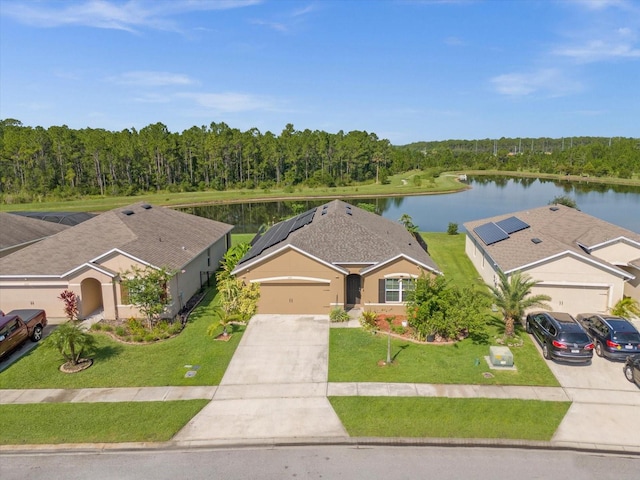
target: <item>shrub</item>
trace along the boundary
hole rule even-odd
[[[99,323],[93,323],[95,324],[91,325],[90,329],[94,331],[100,331],[103,329],[103,325],[102,324],[98,322]]]
[[[350,317],[349,316],[347,312],[342,308],[339,307],[333,308],[330,313],[330,320],[333,322],[344,322],[348,321]]]
[[[363,311],[359,319],[359,321],[364,330],[374,332],[377,328],[377,313],[373,311]]]
[[[456,223],[450,222],[448,225],[447,233],[450,235],[457,235],[458,233],[458,224]]]
[[[119,326],[115,328],[115,334],[120,337],[124,337],[127,336],[127,331],[125,327],[123,326]]]

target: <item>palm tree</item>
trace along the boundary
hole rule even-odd
[[[630,297],[624,297],[618,301],[611,310],[611,314],[615,316],[626,317],[636,316],[640,317],[640,305],[637,300]]]
[[[58,349],[58,350],[67,362],[73,365],[77,365],[82,358],[83,353],[92,348],[95,344],[95,340],[93,336],[85,331],[76,323],[69,321],[61,325],[50,335],[52,343],[48,344]]]
[[[503,271],[498,272],[499,281],[498,285],[490,288],[494,303],[501,311],[503,315],[505,324],[505,336],[513,336],[515,329],[515,319],[521,319],[526,309],[533,307],[546,308],[551,308],[543,302],[552,300],[548,295],[531,295],[531,290],[537,283],[537,281],[519,271],[508,277]]]

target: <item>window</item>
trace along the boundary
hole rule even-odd
[[[121,297],[121,304],[124,305],[129,305],[131,304],[129,290],[124,284],[120,283]]]
[[[408,300],[409,293],[415,289],[415,280],[409,278],[403,279],[398,279],[390,278],[385,280],[385,302],[404,302]]]

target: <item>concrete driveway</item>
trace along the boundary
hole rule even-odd
[[[313,437],[320,438],[348,436],[327,398],[329,323],[328,316],[294,315],[257,315],[252,318],[212,401],[175,436],[174,440],[185,442],[237,439],[255,439]]]
[[[640,445],[640,389],[625,379],[622,362],[613,362],[594,355],[591,365],[573,365],[547,360],[547,364],[573,403],[551,441],[557,444],[591,443],[596,448],[605,445]],[[533,340],[541,354],[540,346]]]

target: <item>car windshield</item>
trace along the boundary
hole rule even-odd
[[[633,332],[615,332],[612,337],[613,341],[624,342],[640,342],[640,334]]]
[[[562,336],[561,340],[566,342],[573,343],[585,343],[583,344],[591,343],[589,337],[585,334],[581,332],[565,332]]]

